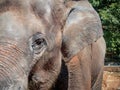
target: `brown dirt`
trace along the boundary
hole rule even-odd
[[[120,67],[105,67],[103,78],[102,90],[120,90]]]

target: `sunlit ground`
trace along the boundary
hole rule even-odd
[[[103,79],[102,90],[120,90],[120,66],[105,66],[104,70]]]

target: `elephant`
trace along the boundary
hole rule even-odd
[[[58,9],[60,8],[55,8],[58,2],[54,2],[53,0],[6,0],[0,0],[0,90],[28,90],[29,76],[31,71],[35,64],[39,61],[41,62],[41,67],[45,69],[44,70],[48,71],[50,69],[54,76],[53,81],[55,81],[55,76],[57,79],[57,75],[59,74],[61,67],[61,60],[62,56],[61,52],[62,36],[61,30],[62,26],[61,19],[60,17],[62,17]],[[45,83],[43,87],[41,84],[41,87],[45,89],[48,84],[47,82],[49,82],[49,78],[46,78],[45,81],[41,79],[42,81],[39,83]],[[44,71],[40,73],[43,75],[43,74],[47,77],[46,73]],[[57,68],[53,69],[52,68],[51,63],[52,64]]]
[[[106,46],[105,45],[101,23],[99,16],[88,1],[89,0],[1,0],[0,3],[0,90],[48,90],[100,90],[101,86],[103,70],[105,53]]]
[[[56,7],[60,8],[62,13],[59,13],[63,16],[61,16],[62,34],[62,43],[61,47],[62,59],[61,63],[62,63],[60,71],[57,78],[55,77],[56,73],[55,72],[53,76],[53,72],[57,69],[56,65],[51,63],[51,65],[48,70],[41,69],[41,61],[39,61],[33,67],[29,77],[32,87],[34,87],[29,90],[101,90],[104,62],[106,47],[105,41],[103,37],[103,32],[100,18],[96,11],[94,10],[92,6],[89,2],[88,0],[60,0],[60,6]],[[50,83],[45,87],[52,87],[46,89],[42,88],[42,84],[44,87],[44,83],[40,82],[49,78]],[[43,76],[40,74],[44,72]],[[54,66],[53,67],[53,68],[50,67]],[[54,77],[54,82],[53,80]]]

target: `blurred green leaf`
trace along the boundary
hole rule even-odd
[[[113,56],[117,56],[120,57],[120,0],[90,0],[90,2],[99,14],[101,19],[104,31],[104,36],[106,41],[107,47],[107,54],[112,53]]]

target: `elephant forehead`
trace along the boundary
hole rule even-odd
[[[8,34],[12,36],[16,36],[23,35],[25,32],[26,31],[22,29],[24,29],[22,23],[18,23],[18,21],[16,21],[14,17],[11,13],[7,12],[3,14],[0,16],[0,34],[1,32],[0,36],[3,35],[7,35]]]
[[[27,39],[29,37],[33,34],[37,32],[39,32],[44,33],[44,34],[48,32],[49,31],[45,31],[51,29],[53,26],[51,12],[51,8],[52,4],[50,4],[50,1],[52,0],[43,1],[45,0],[36,0],[32,1],[32,0],[25,1],[21,0],[22,1],[18,0],[19,1],[15,0],[12,1],[8,0],[4,0],[0,1],[1,8],[0,9],[0,37],[11,37],[17,40],[19,40],[25,38]],[[14,5],[17,4],[18,6]]]
[[[0,3],[0,12],[4,12],[9,10],[13,10],[11,11],[16,10],[22,12],[24,12],[24,14],[31,13],[37,14],[38,16],[42,16],[42,18],[45,18],[48,22],[49,20],[48,19],[50,16],[51,12],[51,8],[53,5],[52,1],[54,0],[45,0],[47,1],[41,0],[24,0],[26,1],[22,0],[1,0]]]
[[[25,18],[22,16],[18,14],[16,13],[18,12],[14,12],[8,11],[9,12],[4,12],[4,13],[0,15],[0,36],[2,37],[6,36],[4,37],[8,37],[13,38],[17,40],[31,36],[33,32],[37,32],[38,31],[43,32],[44,28],[42,22],[38,21],[40,22],[38,23],[37,19],[36,19],[31,15],[25,17],[27,18]],[[30,18],[31,16],[31,20]]]

